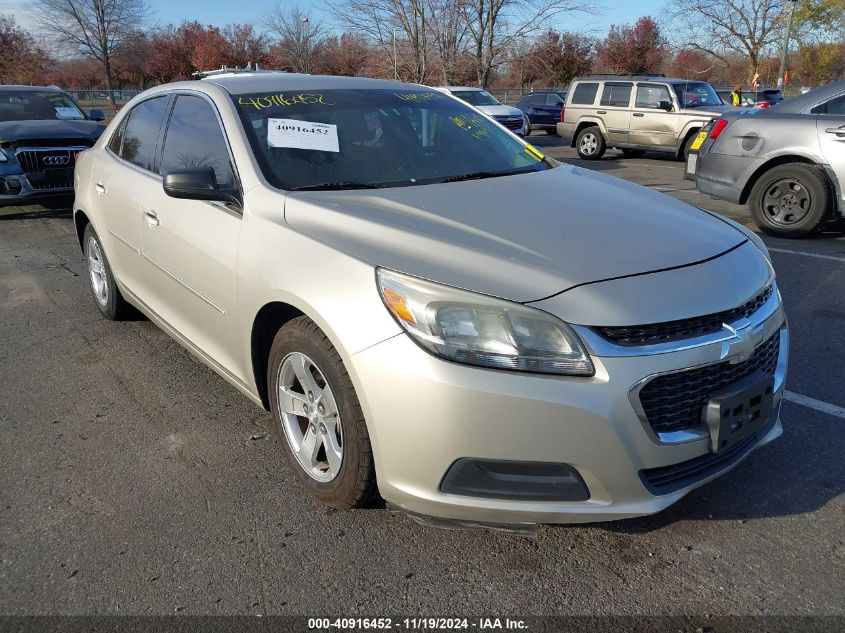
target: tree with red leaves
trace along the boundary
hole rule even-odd
[[[601,66],[612,72],[627,74],[639,74],[659,72],[662,66],[665,52],[665,42],[654,19],[650,17],[642,17],[633,25],[612,26],[607,37],[596,45],[597,58]]]

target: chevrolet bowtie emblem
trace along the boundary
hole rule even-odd
[[[762,342],[763,336],[763,325],[753,328],[749,325],[738,328],[731,327],[731,326],[723,323],[722,328],[733,335],[732,337],[722,342],[721,359],[728,359],[731,364],[736,364],[747,361],[752,355],[757,346]]]

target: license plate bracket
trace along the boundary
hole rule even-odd
[[[704,422],[710,433],[710,448],[713,453],[719,453],[729,449],[751,436],[765,426],[769,419],[773,408],[773,377],[760,370],[723,390],[712,395],[710,399],[703,409]]]

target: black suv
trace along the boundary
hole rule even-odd
[[[76,155],[92,146],[105,129],[103,112],[95,109],[87,115],[71,97],[57,88],[24,86],[0,86],[0,207],[25,204],[51,198],[70,198],[73,194],[73,174]]]
[[[556,134],[556,124],[561,120],[561,112],[566,101],[567,91],[546,90],[533,92],[524,96],[517,102],[516,107],[526,114],[530,123],[530,131],[537,130],[542,130],[549,134]]]

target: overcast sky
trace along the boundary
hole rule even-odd
[[[158,24],[177,23],[187,20],[196,20],[204,24],[210,24],[221,27],[232,22],[243,22],[257,23],[265,9],[273,4],[273,0],[253,0],[246,2],[237,2],[218,0],[149,0],[151,7],[151,21]],[[547,24],[561,30],[579,31],[593,36],[604,35],[612,24],[634,23],[639,17],[646,15],[658,16],[666,0],[595,0],[594,4],[600,7],[596,16],[578,13],[565,15]],[[19,24],[25,27],[32,27],[31,10],[26,9],[31,5],[31,0],[0,0],[0,13],[13,15]],[[311,10],[315,16],[323,15],[322,0],[302,0],[298,2],[284,2],[285,6],[298,6],[304,10]]]

